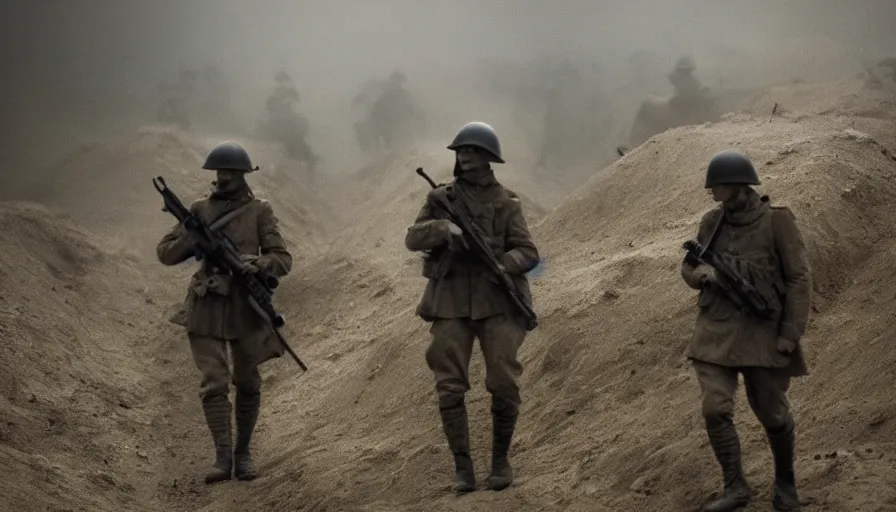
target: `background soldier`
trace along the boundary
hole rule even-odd
[[[743,373],[749,404],[765,429],[773,453],[775,472],[773,507],[777,510],[796,510],[800,509],[794,475],[794,424],[786,394],[792,377],[806,375],[808,371],[799,343],[807,324],[810,305],[810,277],[805,246],[791,211],[785,207],[771,207],[767,196],[760,197],[750,186],[760,183],[753,165],[744,154],[734,151],[723,151],[709,162],[705,186],[722,206],[706,213],[701,220],[697,241],[714,252],[751,283],[769,306],[769,318],[763,318],[748,310],[739,309],[729,296],[730,284],[725,277],[707,264],[688,258],[682,264],[682,276],[688,285],[700,291],[700,310],[687,356],[691,359],[702,389],[702,409],[710,442],[723,471],[724,495],[704,506],[704,511],[728,511],[747,505],[752,493],[743,475],[739,440],[733,421],[734,397],[738,383],[738,373]]]
[[[454,489],[458,492],[469,492],[476,489],[473,463],[470,455],[465,393],[470,389],[468,371],[474,338],[479,338],[486,365],[486,387],[492,396],[493,436],[492,470],[486,485],[491,490],[502,490],[512,483],[513,477],[508,455],[520,405],[518,378],[523,371],[516,354],[526,335],[524,324],[515,317],[511,302],[490,279],[488,270],[475,256],[465,250],[461,229],[450,221],[434,206],[432,192],[405,236],[408,250],[430,252],[424,263],[423,275],[429,279],[416,314],[431,323],[432,341],[426,353],[428,366],[434,374],[444,432],[455,461]],[[496,181],[490,162],[504,163],[497,135],[488,124],[475,122],[463,126],[448,149],[456,151],[453,192],[485,239],[489,241],[496,257],[513,281],[524,300],[532,304],[528,283],[524,274],[537,265],[539,258],[516,195]]]
[[[281,69],[275,76],[275,87],[265,104],[268,117],[264,127],[264,133],[269,139],[280,142],[286,150],[289,157],[305,162],[309,168],[309,173],[313,176],[318,159],[307,140],[309,133],[309,120],[297,110],[300,96],[289,74]]]
[[[673,127],[695,124],[717,120],[720,116],[716,99],[708,87],[704,86],[694,74],[696,67],[694,61],[689,57],[680,57],[672,72],[666,75],[668,80],[674,89],[673,95],[665,98],[649,97],[640,105],[630,132],[628,146],[634,148],[654,135]]]
[[[416,104],[410,92],[404,86],[407,80],[406,74],[400,70],[395,70],[384,83],[371,81],[363,85],[362,90],[352,103],[365,109],[365,117],[354,123],[356,140],[362,152],[386,152],[413,144],[417,137],[424,127],[423,114]]]
[[[158,122],[175,124],[185,130],[189,129],[191,125],[189,110],[187,106],[188,101],[193,98],[195,92],[196,76],[194,72],[181,66],[178,71],[178,77],[176,81],[164,81],[159,83],[158,87],[161,98],[161,104],[157,112],[157,118]]]
[[[889,69],[887,76],[890,80],[896,81],[896,57],[891,57],[880,60],[877,65],[881,67]]]
[[[186,328],[195,363],[202,374],[200,393],[203,408],[216,450],[216,462],[205,478],[206,484],[230,479],[232,470],[239,480],[250,480],[258,476],[248,449],[259,411],[261,380],[257,365],[284,353],[270,329],[251,308],[246,294],[232,286],[232,276],[222,269],[211,266],[204,260],[192,278],[183,310],[171,321]],[[218,219],[227,219],[218,229],[232,240],[243,257],[245,273],[263,272],[280,278],[291,270],[292,258],[278,229],[277,220],[269,203],[255,198],[244,176],[254,168],[244,148],[232,142],[225,142],[211,149],[202,168],[218,171],[214,190],[209,197],[193,203],[189,209],[212,227]],[[194,255],[194,249],[186,230],[179,223],[162,239],[157,248],[158,259],[165,265],[177,265]],[[232,381],[237,390],[235,413],[237,436],[235,449],[231,453],[231,404],[228,397],[228,344],[231,352],[233,367]]]

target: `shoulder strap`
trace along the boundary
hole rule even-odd
[[[720,209],[719,217],[716,222],[712,230],[708,239],[704,245],[703,243],[703,252],[709,249],[711,245],[715,239],[721,227],[724,222],[725,217],[725,213],[723,209]]]
[[[783,214],[785,215],[789,214],[792,215],[787,206],[770,206],[770,219],[772,236],[772,240],[776,255],[780,262],[780,254],[778,250],[777,242],[776,229],[776,225],[779,221],[776,218]]]
[[[214,232],[218,231],[229,223],[241,213],[246,210],[248,206],[254,202],[254,200],[250,200],[250,201],[239,206],[225,213],[219,217],[209,225],[210,230]]]

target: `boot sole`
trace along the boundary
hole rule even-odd
[[[219,477],[208,479],[210,478],[206,478],[203,482],[207,485],[224,482],[228,481],[232,479],[232,477],[228,475],[228,476]]]
[[[729,507],[722,509],[709,509],[713,512],[732,512],[743,509],[749,505],[749,501],[741,503],[741,502],[736,503]],[[709,510],[705,508],[701,508],[701,511],[706,512]]]
[[[512,481],[510,482],[502,482],[495,484],[487,481],[486,487],[488,490],[495,491],[500,491],[505,489],[512,485]]]

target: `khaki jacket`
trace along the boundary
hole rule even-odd
[[[425,251],[429,253],[424,262],[423,275],[429,279],[416,313],[425,320],[463,318],[478,320],[505,313],[516,316],[516,310],[484,265],[457,243],[449,232],[447,216],[434,204],[432,191],[406,234],[406,247],[412,251]],[[450,186],[460,189],[457,200],[468,199],[464,203],[473,223],[480,229],[498,261],[502,263],[523,299],[531,305],[531,296],[528,281],[524,274],[536,266],[539,260],[538,251],[532,240],[518,197],[495,180],[490,171],[477,185],[457,178]]]
[[[760,197],[751,189],[736,208],[727,210],[720,207],[706,213],[701,221],[697,237],[698,242],[711,248],[725,258],[736,263],[741,273],[765,296],[771,299],[774,312],[771,319],[763,319],[748,311],[738,309],[723,290],[711,285],[702,288],[698,278],[704,264],[693,267],[687,262],[682,262],[681,275],[690,287],[700,290],[699,311],[693,336],[687,354],[691,358],[715,364],[734,367],[755,366],[787,369],[791,376],[807,375],[808,371],[799,342],[804,334],[809,317],[811,283],[808,259],[804,243],[791,211],[785,207],[771,207],[766,196]],[[798,347],[789,355],[776,350],[779,336],[795,343]],[[713,239],[713,230],[719,226]]]
[[[192,334],[227,340],[238,340],[259,329],[266,328],[262,320],[249,304],[247,293],[235,288],[230,275],[212,267],[203,261],[198,271],[192,276],[183,310],[172,318],[172,322],[182,325]],[[194,202],[189,209],[208,224],[235,208],[246,205],[238,215],[220,229],[229,238],[241,254],[258,255],[257,264],[264,272],[279,278],[287,274],[292,268],[292,257],[278,229],[278,222],[269,203],[255,198],[248,192],[237,200],[216,198],[214,194],[208,198]],[[157,255],[160,262],[166,265],[176,265],[192,257],[194,253],[192,244],[186,237],[182,226],[178,224],[162,238],[157,247]]]

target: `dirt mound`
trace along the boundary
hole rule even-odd
[[[156,420],[156,411],[144,409],[147,387],[145,334],[154,331],[158,314],[153,312],[153,293],[135,267],[135,261],[103,248],[99,240],[40,206],[26,203],[0,203],[0,356],[0,458],[7,472],[0,485],[6,510],[71,510],[74,503],[92,510],[138,510],[149,505],[139,480],[147,478],[149,447],[139,444],[136,435]]]
[[[794,209],[808,244],[815,278],[815,312],[805,342],[812,375],[794,382],[792,395],[799,432],[797,469],[804,496],[821,509],[872,510],[892,503],[896,413],[892,400],[896,354],[884,346],[894,316],[887,312],[893,267],[887,255],[896,231],[889,219],[896,204],[895,163],[875,138],[858,136],[847,116],[818,115],[792,122],[767,123],[763,118],[739,113],[717,124],[673,129],[655,137],[596,176],[535,227],[534,234],[547,260],[547,275],[534,281],[535,303],[543,322],[522,348],[524,408],[514,449],[518,482],[504,493],[478,493],[458,499],[448,489],[450,462],[439,426],[431,380],[422,358],[428,339],[427,326],[412,315],[424,282],[407,253],[379,254],[377,270],[367,264],[372,252],[359,245],[354,258],[315,262],[282,296],[286,304],[307,302],[312,319],[302,328],[315,369],[304,378],[273,383],[263,422],[268,438],[260,449],[268,476],[248,487],[230,486],[204,491],[202,511],[252,501],[266,510],[300,509],[419,510],[421,506],[438,510],[676,510],[694,508],[717,485],[719,475],[703,430],[697,385],[683,356],[696,312],[695,294],[680,280],[681,242],[694,234],[700,214],[711,206],[702,189],[704,164],[716,151],[733,146],[745,150],[759,164],[764,193]],[[764,510],[770,497],[771,460],[762,432],[741,394],[737,410],[748,476],[760,493],[752,510]],[[487,474],[490,431],[488,396],[478,384],[469,395],[473,448],[479,476]],[[372,222],[360,230],[385,238],[409,221],[396,214],[396,226]],[[475,383],[482,377],[481,357],[476,353],[471,371]]]
[[[808,116],[842,116],[891,120],[896,116],[896,103],[894,99],[896,87],[881,81],[866,73],[862,73],[855,77],[824,83],[811,83],[799,82],[767,88],[750,98],[743,110],[757,116],[769,116],[775,102],[779,104],[776,115],[796,121]]]
[[[759,164],[764,193],[794,209],[808,245],[814,274],[815,314],[805,341],[812,375],[796,383],[792,394],[800,432],[798,470],[806,494],[835,509],[852,510],[891,502],[896,495],[864,496],[865,486],[892,485],[892,475],[882,470],[890,463],[896,412],[892,402],[893,374],[882,369],[896,363],[894,351],[867,351],[867,340],[879,339],[882,326],[893,319],[884,307],[873,308],[879,298],[857,305],[855,297],[865,295],[869,283],[889,280],[889,267],[878,254],[889,249],[895,231],[889,218],[896,204],[895,163],[883,146],[850,130],[849,118],[823,116],[792,123],[760,124],[760,119],[740,115],[728,121],[701,127],[678,128],[656,137],[603,172],[544,220],[536,233],[543,239],[551,276],[535,284],[536,308],[543,313],[544,339],[530,345],[529,357],[535,364],[529,380],[535,439],[565,439],[536,450],[556,458],[559,452],[583,465],[568,475],[567,484],[621,508],[677,509],[693,505],[716,484],[717,472],[700,425],[698,391],[683,354],[696,312],[694,293],[680,282],[681,241],[693,237],[701,213],[711,206],[702,190],[703,166],[715,152],[728,147],[741,148]],[[738,413],[746,441],[748,476],[755,480],[770,475],[768,450],[741,395]],[[842,331],[848,318],[860,333]],[[854,478],[864,486],[848,492]],[[579,432],[588,429],[587,442]]]
[[[161,198],[152,186],[151,179],[161,175],[186,205],[210,192],[214,174],[201,169],[207,149],[224,139],[202,139],[167,125],[151,125],[111,141],[87,145],[72,154],[58,165],[43,172],[43,188],[32,195],[34,199],[66,213],[79,223],[94,231],[129,245],[141,252],[152,252],[156,241],[146,238],[147,231],[160,235],[175,222],[169,214],[161,212]],[[303,184],[304,176],[288,172],[277,147],[251,141],[242,143],[255,152],[254,163],[278,169],[276,173],[260,172],[250,175],[249,182],[258,196],[271,201],[299,256],[314,247],[320,236],[321,220],[313,212],[318,201],[313,200],[315,193]]]
[[[720,480],[699,415],[699,390],[684,356],[696,312],[696,296],[678,276],[682,241],[693,236],[701,213],[712,206],[702,189],[705,162],[721,148],[740,147],[756,161],[766,194],[794,210],[808,244],[814,278],[814,315],[804,342],[812,375],[794,382],[791,396],[799,431],[797,472],[803,495],[819,510],[879,510],[896,503],[896,406],[893,401],[895,352],[886,345],[896,317],[891,313],[896,232],[891,219],[896,203],[896,164],[890,152],[896,136],[891,96],[864,93],[860,82],[822,85],[848,92],[828,109],[782,87],[768,93],[786,109],[770,124],[765,109],[732,114],[716,124],[675,128],[655,136],[595,176],[539,221],[530,216],[534,237],[547,261],[546,274],[532,283],[541,325],[523,344],[523,410],[513,448],[516,484],[502,493],[478,492],[458,499],[449,491],[451,462],[440,426],[431,376],[424,359],[429,327],[412,313],[424,287],[419,258],[403,249],[403,237],[429,186],[413,172],[422,165],[437,182],[449,179],[451,165],[436,152],[383,159],[342,184],[351,189],[332,202],[347,227],[301,259],[276,294],[288,322],[284,333],[311,369],[303,376],[287,357],[263,366],[263,404],[254,446],[261,477],[250,484],[201,485],[200,477],[213,452],[196,395],[198,379],[181,331],[164,321],[163,306],[182,298],[187,268],[154,269],[150,288],[136,261],[102,248],[104,243],[34,206],[0,206],[3,257],[0,264],[0,329],[12,342],[3,345],[2,452],[15,476],[0,489],[19,510],[85,508],[93,510],[242,510],[250,502],[259,510],[495,510],[678,510],[695,508]],[[737,408],[747,475],[760,494],[749,510],[765,510],[770,496],[771,463],[767,443],[741,392]],[[470,370],[474,388],[469,394],[472,446],[478,476],[487,476],[491,429],[481,356],[477,350]],[[193,176],[176,166],[169,181],[180,192]],[[289,227],[286,236],[301,238],[302,227]],[[50,312],[53,329],[37,323]],[[285,224],[302,218],[287,209]],[[145,367],[134,367],[127,346]],[[158,212],[155,198],[144,209]]]

